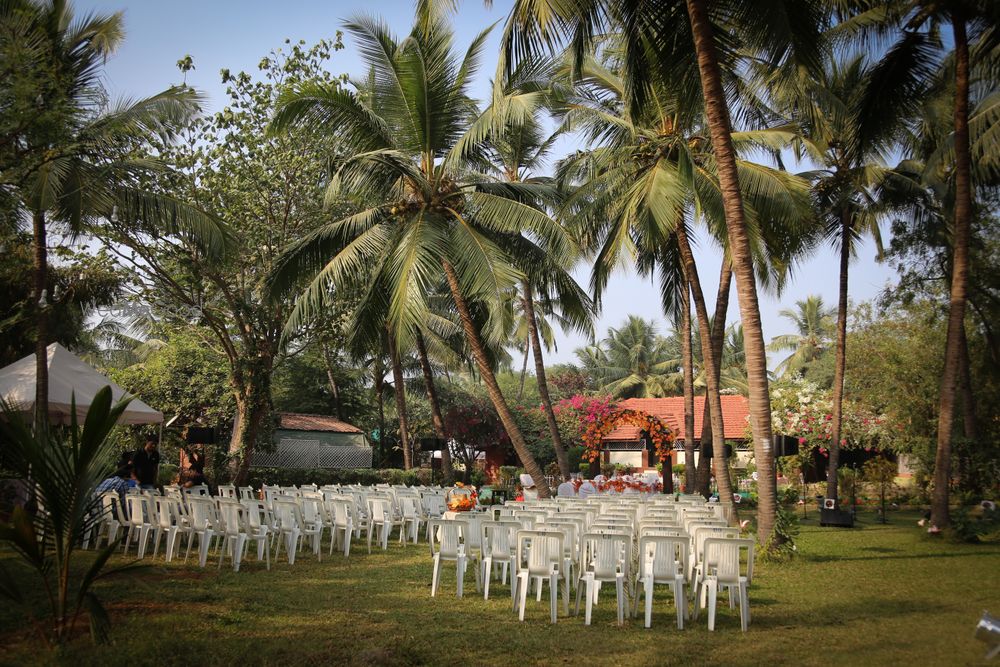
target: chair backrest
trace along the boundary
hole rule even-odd
[[[117,492],[113,491],[106,491],[101,494],[101,498],[102,512],[106,518],[112,518],[122,523],[126,522],[126,516],[125,509]]]
[[[303,525],[302,513],[298,504],[294,498],[278,497],[274,499],[272,506],[274,517],[280,530],[289,532],[302,529]]]
[[[238,488],[238,496],[240,500],[251,500],[249,499],[258,500],[259,498],[258,493],[254,490],[252,486],[244,486]]]
[[[270,528],[272,522],[268,508],[263,501],[245,498],[241,502],[246,509],[247,524],[250,532],[259,533],[262,528]]]
[[[217,522],[216,509],[216,505],[214,501],[207,497],[190,497],[188,501],[189,513],[192,527],[196,530],[200,531],[210,528],[214,529]]]
[[[152,518],[150,509],[150,501],[148,497],[140,494],[134,495],[126,495],[126,502],[128,510],[129,523],[136,525],[141,525],[144,523],[150,523]]]
[[[321,493],[312,491],[304,491],[300,500],[302,511],[303,519],[305,523],[314,525],[324,523],[326,519],[325,514],[325,504]]]
[[[564,548],[566,555],[575,560],[578,554],[579,536],[582,532],[581,526],[578,521],[570,519],[552,519],[543,525],[543,529],[550,529],[561,531],[564,535]]]
[[[739,529],[722,526],[710,526],[698,525],[693,527],[691,534],[692,542],[694,546],[694,555],[698,562],[709,562],[714,564],[714,557],[709,559],[704,546],[706,541],[711,538],[735,539],[739,537]]]
[[[655,579],[672,579],[679,576],[683,576],[688,567],[688,539],[683,536],[670,536],[656,534],[641,536],[639,544],[639,577],[652,574]]]
[[[596,578],[614,578],[618,572],[627,573],[627,561],[631,556],[631,549],[632,539],[630,533],[618,532],[588,532],[582,537],[583,563],[585,568],[593,572]]]
[[[417,506],[419,502],[419,498],[415,496],[412,497],[404,496],[400,498],[400,508],[402,517],[409,519],[415,519],[419,517]]]
[[[342,528],[352,525],[351,513],[352,501],[342,497],[328,499],[327,504],[333,525]]]
[[[221,528],[226,535],[236,535],[245,532],[248,516],[243,505],[232,497],[221,498],[218,503]]]
[[[237,488],[233,485],[218,485],[218,496],[222,498],[228,498],[237,499]]]
[[[175,498],[165,496],[154,499],[156,511],[156,524],[161,528],[170,528],[178,522],[180,501]]]
[[[468,527],[468,523],[461,520],[443,520],[438,519],[429,521],[430,546],[431,554],[440,553],[441,557],[454,559],[464,552],[464,537]]]
[[[705,540],[704,546],[706,553],[715,563],[714,575],[720,582],[729,583],[737,583],[741,575],[741,551],[746,550],[746,576],[748,583],[752,580],[755,546],[755,540],[748,538],[720,538],[712,537]]]
[[[525,563],[529,576],[548,576],[553,569],[561,569],[562,561],[564,557],[564,533],[554,530],[522,530],[517,532],[517,563]]]
[[[521,524],[515,521],[505,520],[497,521],[482,521],[480,525],[480,537],[483,557],[513,557],[516,547],[515,541],[517,532],[521,529]]]
[[[185,489],[184,493],[189,496],[204,496],[206,497],[210,495],[208,486],[203,485],[195,486]]]
[[[392,509],[390,500],[382,498],[373,498],[369,500],[371,521],[379,522],[391,520]]]

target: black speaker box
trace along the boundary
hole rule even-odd
[[[210,427],[188,427],[186,437],[187,444],[215,444],[215,429]]]

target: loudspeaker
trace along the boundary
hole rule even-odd
[[[823,508],[829,510],[836,510],[836,500],[832,498],[825,498],[823,502]]]
[[[421,451],[426,452],[432,452],[436,450],[443,450],[446,444],[444,440],[434,437],[426,437],[424,438],[420,438],[419,442]]]
[[[210,427],[188,427],[185,440],[187,444],[215,444],[215,429]]]
[[[793,456],[799,454],[799,443],[798,439],[790,436],[782,435],[773,435],[772,440],[773,455],[776,457],[787,456]]]
[[[820,510],[821,514],[820,525],[825,526],[852,528],[854,524],[854,518],[850,511],[830,509],[825,508]]]
[[[732,458],[733,454],[733,449],[732,445],[726,444],[724,447],[724,454],[727,459]],[[713,458],[714,454],[714,446],[709,448],[705,456],[709,459]]]

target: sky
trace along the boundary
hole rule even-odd
[[[217,111],[224,103],[224,89],[218,74],[222,68],[254,74],[262,57],[283,45],[285,38],[313,43],[334,37],[346,19],[361,14],[376,13],[398,34],[406,33],[412,24],[414,3],[410,0],[383,0],[374,4],[353,0],[289,0],[281,3],[270,0],[75,0],[76,15],[124,11],[126,34],[124,44],[105,67],[105,84],[113,97],[144,97],[182,81],[175,62],[190,54],[197,69],[187,74],[187,82],[207,95],[207,111]],[[765,340],[793,331],[793,325],[778,313],[810,295],[820,295],[827,306],[836,307],[838,259],[833,247],[825,246],[796,266],[793,276],[781,295],[760,293],[760,304]],[[608,327],[619,327],[630,313],[655,321],[661,333],[668,334],[670,326],[663,318],[656,284],[623,270],[613,277],[603,297],[603,309],[594,327],[599,337],[605,336]],[[868,241],[860,246],[851,267],[851,301],[857,303],[876,297],[896,276],[890,266],[876,263],[874,245]],[[457,46],[463,49],[478,33],[495,22],[502,22],[510,8],[510,0],[495,0],[490,10],[477,0],[462,0],[453,20]],[[721,251],[704,237],[696,250],[700,275],[711,313],[718,284]],[[345,49],[335,53],[327,66],[333,74],[362,75],[364,68],[348,34],[344,36]],[[486,57],[472,93],[481,99],[486,96],[495,64],[489,55],[498,53],[500,24],[496,26],[485,50]],[[548,364],[574,361],[574,349],[587,343],[581,336],[558,333],[556,350],[545,355]],[[740,320],[734,291],[728,315],[728,324]],[[588,285],[589,267],[580,265],[574,273],[582,285]],[[784,355],[772,355],[772,369]],[[887,230],[883,230],[883,240],[888,243]]]

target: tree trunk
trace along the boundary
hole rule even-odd
[[[518,400],[523,398],[527,367],[531,348],[530,338],[525,340],[525,349],[519,383]]]
[[[323,343],[322,348],[322,352],[328,383],[329,384],[334,405],[334,411],[337,418],[342,419],[342,412],[338,385],[334,373],[334,368],[327,345]]]
[[[452,484],[454,476],[446,431],[440,407],[440,403],[436,389],[424,339],[421,332],[416,330],[416,346],[425,383],[425,387],[431,410],[432,422],[436,438],[440,441],[441,448],[441,467],[445,484]]]
[[[379,434],[379,465],[384,467],[386,454],[385,449],[386,428],[385,423],[384,395],[383,397],[384,382],[384,378],[375,378],[374,385],[377,403],[378,412]]]
[[[966,490],[976,494],[981,494],[983,490],[981,475],[971,463],[969,449],[978,445],[979,434],[974,395],[972,388],[972,381],[967,337],[964,325],[960,330],[961,342],[961,364],[959,380],[962,397],[964,436],[966,441],[965,454],[960,460],[959,476],[962,482],[962,487]]]
[[[47,241],[45,216],[43,211],[35,211],[33,215],[34,271],[33,299],[35,311],[36,344],[35,348],[36,364],[36,384],[34,418],[34,427],[36,435],[47,432],[49,422],[48,401],[49,397],[48,382],[48,311],[47,274]]]
[[[728,260],[723,259],[721,269],[711,336],[712,348],[716,358],[720,363],[713,369],[705,363],[706,377],[708,372],[714,372],[717,382],[721,375],[721,363],[725,340],[725,326],[728,310],[732,277],[732,269]],[[703,428],[701,434],[699,459],[697,471],[697,492],[706,497],[710,496],[710,466],[707,452],[711,451],[713,444],[712,436],[711,403],[706,397],[703,415]]]
[[[270,403],[266,396],[260,396],[260,390],[255,390],[252,385],[236,388],[235,395],[236,401],[236,415],[228,449],[228,468],[231,478],[231,483],[238,486],[246,484],[253,455],[261,432],[261,428],[270,414]]]
[[[838,471],[842,426],[843,402],[846,362],[847,319],[849,266],[852,229],[850,213],[845,209],[841,214],[841,235],[837,337],[833,391],[831,438],[829,449],[829,465],[827,475],[827,486],[825,498],[838,499]]]
[[[694,454],[695,450],[694,433],[695,429],[694,422],[694,382],[692,340],[692,328],[690,294],[690,288],[686,280],[683,287],[683,297],[681,301],[681,339],[683,374],[684,414],[684,448],[685,454],[684,489],[685,493],[693,493],[695,486],[695,473]]]
[[[446,260],[441,261],[452,296],[461,319],[466,338],[480,372],[480,376],[485,385],[499,417],[524,468],[535,482],[540,499],[549,497],[549,490],[542,470],[530,452],[501,391],[489,362],[481,339],[473,321],[453,266]]]
[[[566,450],[563,444],[549,394],[544,366],[543,355],[534,308],[532,289],[526,280],[523,285],[523,306],[528,326],[530,344],[533,350],[537,385],[556,457],[563,480],[569,480],[571,472]]]
[[[413,467],[412,453],[410,447],[404,381],[397,342],[394,336],[390,330],[388,340],[393,377],[394,393],[400,432],[400,444],[403,451],[404,469],[408,470]]]
[[[728,508],[732,508],[734,495],[729,474],[728,462],[725,453],[725,441],[723,417],[719,387],[719,376],[714,372],[707,372],[706,377],[706,402],[712,406],[710,415],[713,445],[713,465],[719,492],[719,501]],[[703,357],[706,368],[713,369],[719,368],[721,363],[721,355],[717,355],[713,347],[711,335],[712,327],[710,323],[697,269],[692,251],[687,238],[684,224],[681,220],[677,226],[676,232],[685,278],[690,287],[698,320]],[[717,328],[724,329],[724,320],[716,323]]]
[[[764,545],[771,543],[777,508],[776,474],[773,453],[767,360],[756,287],[753,261],[739,186],[735,153],[732,142],[729,114],[707,10],[707,0],[686,0],[702,86],[706,112],[715,156],[726,221],[729,249],[735,277],[744,337],[749,390],[749,406],[758,478],[758,540]]]
[[[955,74],[956,88],[954,113],[955,189],[953,245],[953,255],[949,313],[944,366],[941,382],[931,524],[940,529],[949,525],[949,486],[951,475],[951,446],[958,373],[961,362],[961,330],[963,326],[967,298],[972,205],[971,180],[971,164],[968,121],[969,91],[969,51],[964,17],[957,11],[952,16],[955,50]]]

